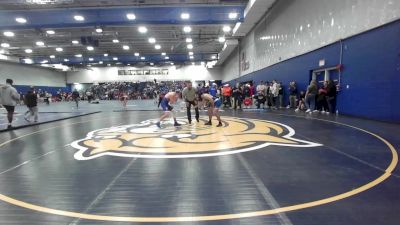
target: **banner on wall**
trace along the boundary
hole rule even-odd
[[[124,76],[129,75],[127,76],[136,75],[167,75],[169,74],[169,70],[167,69],[131,69],[127,70],[118,70],[118,75],[120,76]]]
[[[240,55],[240,59],[241,67],[242,71],[245,71],[249,69],[249,62],[246,58],[246,56],[245,52],[242,52],[241,57]]]

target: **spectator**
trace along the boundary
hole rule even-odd
[[[337,90],[335,85],[333,81],[334,80],[329,80],[327,84],[327,92],[326,97],[329,110],[328,114],[329,113],[334,113],[335,111],[336,106],[336,102]]]
[[[232,89],[229,84],[225,84],[222,90],[222,94],[224,98],[223,100],[224,106],[225,107],[227,107],[228,104],[228,107],[232,107],[231,102]]]
[[[279,95],[279,89],[280,87],[279,82],[278,84],[276,80],[273,80],[272,83],[271,91],[272,97],[272,103],[273,109],[277,109],[279,105],[278,99]]]
[[[327,86],[327,82],[324,82],[324,85],[318,90],[317,99],[316,97],[317,105],[317,110],[322,113],[328,112],[328,106],[326,98],[327,90],[326,91]]]
[[[278,106],[279,108],[283,108],[283,101],[284,91],[284,87],[281,82],[277,83],[279,84],[278,93],[279,104]]]
[[[300,94],[298,102],[297,106],[298,105],[297,109],[295,111],[297,112],[301,110],[304,110],[306,108],[305,103],[305,92],[303,91],[301,91]]]
[[[235,87],[232,90],[233,104],[233,108],[236,109],[237,109],[238,106],[240,110],[242,108],[241,103],[242,105],[242,90],[238,82]]]
[[[316,111],[315,108],[316,94],[317,96],[318,90],[317,84],[316,80],[312,80],[310,83],[310,84],[307,89],[305,100],[305,102],[307,109],[306,113],[311,113],[314,111]]]
[[[294,81],[292,81],[292,83],[291,81],[288,89],[289,91],[289,106],[288,104],[287,108],[296,108],[297,94],[298,94],[296,82]]]
[[[17,91],[12,85],[13,85],[13,80],[11,79],[6,79],[6,84],[0,86],[0,104],[2,104],[6,110],[7,111],[8,127],[6,128],[11,129],[12,127],[13,116],[15,109],[15,107],[20,98],[20,96]]]
[[[37,99],[37,95],[35,92],[33,87],[31,87],[29,91],[27,93],[24,100],[25,100],[25,103],[28,108],[28,110],[24,115],[24,119],[29,122],[31,122],[30,118],[33,116],[34,117],[34,121],[35,123],[38,122],[38,114]]]
[[[72,93],[72,97],[73,101],[75,101],[77,109],[79,106],[79,100],[80,96],[79,92],[75,89],[74,90]]]

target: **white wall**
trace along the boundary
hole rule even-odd
[[[26,65],[17,63],[13,63],[0,61],[0,83],[4,83],[7,78],[13,79],[15,85],[26,85],[41,86],[62,87],[66,86],[65,74],[66,73],[30,65]]]
[[[259,23],[240,43],[241,52],[245,52],[246,60],[250,62],[249,70],[241,71],[241,76],[261,69],[299,55],[309,52],[337,41],[360,33],[390,22],[400,18],[400,0],[342,0],[338,1],[332,0],[280,0],[274,7],[269,15],[262,19]],[[224,81],[228,81],[238,77],[240,71],[234,69],[239,62],[239,58],[235,57],[231,57],[222,65],[231,69],[222,69]]]
[[[67,83],[91,83],[98,82],[121,81],[147,81],[155,79],[160,80],[221,80],[222,78],[221,74],[219,69],[208,69],[203,66],[197,65],[191,65],[178,68],[174,66],[168,67],[162,67],[169,69],[169,75],[134,75],[128,76],[126,75],[122,76],[118,75],[118,69],[128,70],[131,69],[145,69],[147,68],[124,67],[91,67],[90,70],[83,69],[79,71],[75,72],[67,72]],[[149,67],[148,69],[153,69]]]

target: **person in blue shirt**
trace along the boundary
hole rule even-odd
[[[209,94],[214,97],[217,97],[217,94],[218,92],[216,83],[213,83],[209,90]]]

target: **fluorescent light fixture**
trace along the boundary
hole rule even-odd
[[[119,59],[117,57],[113,57],[113,60],[116,61]]]
[[[102,33],[103,31],[103,29],[101,28],[97,28],[94,30],[98,33]]]
[[[1,43],[1,47],[5,48],[9,48],[11,46],[7,43]]]
[[[151,62],[150,65],[153,66],[155,64]]]
[[[31,49],[25,49],[25,52],[30,54],[31,53],[34,51]]]
[[[117,39],[113,39],[112,42],[115,43],[119,43],[119,40]]]
[[[128,13],[127,15],[126,13],[126,16],[128,20],[135,20],[136,19],[136,15],[132,13]]]
[[[186,38],[186,42],[188,43],[192,43],[193,39],[192,41],[192,38]]]
[[[26,59],[23,59],[26,64],[33,64],[33,60],[29,58],[24,58]]]
[[[173,61],[172,63],[171,61],[170,65],[174,65]]]
[[[78,58],[82,57],[82,54],[76,54],[75,57],[79,57]]]
[[[129,50],[131,48],[127,45],[123,45],[122,48],[125,50]]]
[[[92,51],[94,50],[94,47],[92,46],[87,46],[87,50]]]
[[[155,49],[159,50],[160,48],[161,50],[161,45],[157,45],[159,44],[155,45]]]
[[[219,36],[218,41],[221,43],[225,42],[226,38],[225,40],[225,37],[220,37]]]
[[[103,61],[99,61],[99,64],[103,64]]]
[[[16,22],[21,23],[25,23],[28,21],[24,18],[22,17],[19,17],[15,18]]]
[[[127,64],[127,66],[130,66],[132,64]]]
[[[103,53],[104,57],[108,57],[108,53],[104,53],[104,55]]]
[[[49,57],[52,59],[56,58],[55,57],[55,55],[50,55]]]
[[[190,33],[192,29],[190,26],[184,26],[183,31],[186,33]]]
[[[187,47],[189,49],[193,49],[193,45],[192,44],[188,44]]]
[[[93,61],[95,59],[91,58],[88,58],[89,61]]]
[[[230,32],[231,31],[231,27],[229,26],[223,26],[223,31],[226,32]]]
[[[186,20],[190,18],[190,14],[188,13],[182,13],[181,15],[181,19]]]
[[[57,52],[62,52],[63,50],[64,49],[59,47],[55,49]]]
[[[76,21],[84,21],[85,19],[83,16],[79,15],[75,15],[74,18]]]
[[[38,46],[44,46],[45,45],[43,41],[37,41],[36,44]]]
[[[64,62],[68,62],[70,60],[68,59],[64,59]]]
[[[187,53],[191,56],[195,53],[192,52]]]
[[[164,56],[167,54],[164,52],[162,52],[161,55]]]
[[[195,62],[192,62],[192,65],[195,65]]]
[[[47,30],[46,33],[51,35],[55,34],[55,31],[53,30]]]
[[[167,60],[170,58],[167,56],[164,58]]]
[[[235,12],[231,12],[230,14],[229,12],[229,19],[236,19],[238,15],[239,14]]]
[[[13,37],[16,35],[12,32],[10,31],[6,31],[2,34],[5,34],[3,35],[9,37]]]
[[[138,29],[139,32],[142,33],[147,33],[148,29],[144,26],[140,26]]]
[[[43,64],[48,63],[48,60],[43,60],[41,63]]]
[[[190,59],[194,59],[194,56],[190,55],[192,56],[189,56]]]
[[[72,40],[72,44],[79,44],[79,41],[77,40]]]
[[[136,52],[135,54],[134,52],[134,56],[139,56],[140,54]]]
[[[145,60],[145,57],[142,57],[139,59],[144,60]]]
[[[213,55],[212,54],[211,59],[216,59],[216,57],[217,56]]]
[[[87,65],[87,67],[92,67],[92,65]]]
[[[151,37],[148,39],[149,43],[155,43],[156,41],[157,40],[153,37]]]

